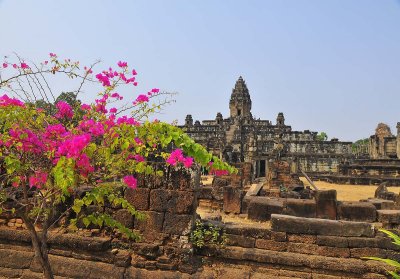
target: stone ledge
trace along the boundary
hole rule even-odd
[[[218,252],[216,256],[220,258],[243,261],[249,261],[258,263],[278,265],[284,268],[294,267],[305,268],[310,268],[318,271],[323,270],[327,272],[341,272],[349,274],[353,274],[361,275],[369,273],[375,273],[386,274],[385,267],[373,261],[366,261],[358,259],[340,258],[316,255],[307,255],[299,253],[289,252],[281,252],[252,248],[228,247]]]
[[[272,228],[273,231],[277,231],[291,233],[300,234],[323,235],[337,236],[358,237],[362,236],[365,237],[374,237],[375,231],[373,225],[368,223],[362,222],[341,221],[322,219],[297,217],[286,215],[272,214],[271,218]]]

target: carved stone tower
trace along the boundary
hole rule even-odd
[[[252,104],[248,88],[247,87],[245,82],[241,76],[240,76],[236,83],[234,88],[232,91],[231,97],[229,105],[230,109],[230,117],[233,118],[240,116],[244,118],[250,118],[252,117],[251,112],[251,106]]]
[[[193,126],[193,120],[192,115],[188,114],[186,117],[185,122],[185,126],[189,127]]]
[[[285,121],[284,114],[281,112],[279,112],[277,117],[276,124],[279,127],[285,126]]]

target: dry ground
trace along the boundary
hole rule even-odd
[[[374,196],[375,191],[378,186],[368,185],[350,185],[336,184],[320,181],[315,181],[314,184],[320,189],[335,189],[337,192],[337,199],[341,201],[358,201],[361,199],[366,199]],[[399,193],[400,187],[388,187],[388,190],[395,193]],[[303,178],[301,178],[305,185],[309,185],[309,183]]]
[[[337,196],[338,200],[345,201],[358,201],[361,199],[366,199],[374,196],[375,191],[378,186],[368,185],[358,185],[336,184],[330,183],[322,181],[315,181],[314,184],[320,189],[335,189],[337,192]],[[210,185],[212,181],[212,176],[202,176],[202,181],[204,185]],[[395,193],[399,193],[400,187],[388,187],[388,190]],[[305,178],[301,178],[305,185],[309,185]]]

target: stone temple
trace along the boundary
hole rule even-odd
[[[246,162],[252,165],[252,174],[254,178],[267,176],[269,162],[276,158],[281,158],[290,163],[291,173],[297,173],[300,169],[312,175],[337,173],[338,165],[353,158],[351,142],[342,142],[334,138],[329,141],[319,140],[316,132],[306,131],[293,131],[291,126],[286,124],[284,114],[280,112],[277,116],[275,124],[268,120],[254,119],[251,112],[252,102],[248,88],[243,78],[239,77],[232,91],[229,102],[230,115],[226,119],[218,111],[215,120],[194,121],[190,114],[186,116],[185,123],[181,128],[197,142],[206,147],[209,151],[231,163],[239,163]]]

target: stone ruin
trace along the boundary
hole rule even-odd
[[[395,202],[375,198],[370,200],[350,203],[338,201],[334,190],[325,191],[313,190],[313,197],[308,199],[271,196],[260,196],[261,189],[249,189],[244,185],[239,185],[237,177],[215,178],[211,186],[199,185],[198,173],[171,172],[167,179],[157,179],[151,176],[141,177],[138,189],[126,191],[125,196],[136,208],[148,216],[144,221],[135,220],[121,208],[112,208],[114,217],[129,227],[140,231],[143,237],[140,242],[135,243],[122,238],[117,234],[102,234],[98,228],[81,229],[76,233],[51,231],[50,236],[50,260],[57,278],[214,278],[331,278],[387,278],[386,267],[376,262],[360,259],[366,256],[377,256],[400,260],[400,247],[394,245],[388,237],[376,230],[380,227],[398,228],[400,223],[400,210]],[[2,214],[0,221],[0,276],[8,278],[41,278],[40,269],[31,247],[29,234],[24,228],[20,219]],[[208,245],[200,248],[193,247],[189,237],[193,231],[195,220],[223,229],[226,239],[225,246]],[[233,218],[248,217],[248,222],[230,221],[197,214],[203,206],[214,205],[213,209]],[[288,187],[293,181],[281,174],[277,176]],[[244,177],[249,166],[245,164],[237,176]],[[276,164],[282,172],[287,174],[287,164]],[[264,187],[265,181],[257,184]],[[383,186],[379,193],[385,192]]]
[[[193,121],[192,115],[187,114],[184,125],[179,126],[198,143],[202,144],[209,151],[233,164],[246,162],[251,164],[252,178],[266,177],[269,167],[269,161],[277,156],[276,147],[280,146],[281,152],[285,153],[286,160],[291,163],[291,168],[300,168],[310,174],[316,175],[330,173],[336,173],[340,163],[354,158],[351,147],[352,142],[342,142],[335,138],[330,141],[317,139],[317,132],[303,131],[293,131],[291,126],[286,124],[284,114],[279,112],[274,125],[270,120],[257,119],[251,114],[252,102],[248,88],[243,78],[239,77],[232,91],[229,103],[230,116],[224,119],[221,113],[217,113],[215,120]]]

